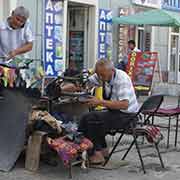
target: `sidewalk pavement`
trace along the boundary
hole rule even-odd
[[[143,156],[147,172],[145,176],[141,170],[140,162],[135,148],[131,151],[126,160],[130,163],[126,166],[111,170],[94,169],[90,169],[88,173],[83,172],[79,167],[73,167],[73,180],[117,180],[121,179],[132,180],[171,180],[180,180],[180,132],[178,135],[178,144],[177,148],[174,148],[174,140],[175,130],[174,126],[175,122],[172,124],[172,128],[170,142],[170,148],[166,150],[166,138],[160,143],[160,149],[166,168],[164,169],[160,168],[159,160],[156,153],[154,148],[143,148],[142,151]],[[0,172],[0,180],[53,180],[59,180],[64,179],[62,180],[68,179],[68,172],[62,167],[61,163],[56,167],[52,167],[42,163],[40,165],[40,170],[36,173],[29,172],[24,169],[24,159],[19,159],[15,167],[12,171],[8,173]],[[177,102],[177,98],[166,98],[163,107],[167,104],[176,106]],[[111,162],[118,163],[122,156],[123,152],[117,152],[112,157]],[[124,141],[123,141],[119,147],[120,148],[128,147],[127,146],[131,141],[130,137],[125,137]],[[161,123],[167,123],[167,121],[163,119],[156,119]],[[166,137],[167,132],[166,130],[161,130],[165,137]],[[108,137],[109,144],[111,145],[112,137]]]

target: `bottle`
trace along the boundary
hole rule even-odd
[[[95,97],[100,100],[103,100],[103,87],[101,86],[102,87],[97,87],[95,90]],[[98,106],[94,109],[97,110],[99,111],[104,109],[103,106]]]

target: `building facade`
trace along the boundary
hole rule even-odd
[[[175,28],[169,27],[171,28],[166,28],[166,50],[168,53],[168,55],[166,59],[167,69],[167,79],[169,83],[173,83],[180,84],[180,28]],[[180,10],[180,1],[176,0],[164,0],[162,6],[163,9],[171,11],[179,12]]]
[[[98,49],[98,17],[99,9],[112,10],[112,16],[128,15],[143,11],[149,10],[153,8],[162,8],[171,11],[180,11],[180,0],[161,0],[163,1],[155,0],[150,1],[132,0],[90,0],[86,1],[80,0],[65,0],[64,12],[65,16],[63,18],[63,59],[67,67],[69,60],[77,59],[77,66],[81,67],[92,67],[97,59]],[[160,64],[160,68],[164,82],[179,84],[180,82],[180,54],[179,50],[180,44],[180,28],[140,26],[130,26],[114,25],[113,23],[112,34],[112,59],[115,63],[121,60],[127,48],[127,40],[132,39],[136,40],[137,47],[143,51],[147,50],[156,51],[159,53]],[[45,19],[44,14],[44,4],[45,0],[41,1],[33,0],[29,1],[23,0],[0,0],[0,4],[3,8],[0,12],[0,18],[1,20],[8,16],[11,10],[18,5],[23,5],[29,9],[31,14],[30,19],[32,23],[33,30],[35,33],[36,38],[31,56],[32,58],[39,59],[43,59],[44,53],[44,47],[43,42],[44,38],[43,28]],[[76,50],[73,46],[78,44],[79,45]],[[76,53],[77,50],[79,54]]]
[[[98,2],[95,0],[62,0],[64,1],[46,0],[41,1],[33,0],[29,1],[23,0],[17,0],[17,5],[22,5],[26,7],[30,10],[30,18],[35,36],[35,41],[33,50],[31,54],[32,58],[44,60],[45,64],[45,70],[47,76],[56,76],[58,71],[64,71],[67,66],[71,60],[75,61],[76,65],[79,69],[86,68],[92,68],[96,60],[97,48],[97,44],[98,12]],[[57,15],[58,13],[51,11],[51,8],[47,8],[52,3],[54,7],[52,9],[56,10],[59,5],[54,5],[54,3],[58,3],[62,5],[62,9],[61,11],[63,15]],[[55,29],[55,34],[59,36],[58,41],[54,42],[55,38],[53,33],[50,34],[50,28]],[[60,24],[59,29],[57,25],[57,20]],[[53,43],[53,47],[48,46]],[[51,17],[55,17],[52,19],[53,23],[51,21]],[[51,58],[49,54],[53,54]]]
[[[127,44],[128,40],[132,39],[136,41],[136,43],[137,47],[143,51],[147,50],[146,51],[154,49],[153,38],[154,40],[154,29],[155,28],[146,26],[147,27],[139,26],[129,26],[119,25],[113,24],[113,51],[112,60],[116,63],[117,63],[123,59],[127,52]],[[99,7],[102,8],[112,9],[112,14],[114,17],[119,16],[127,15],[131,15],[139,12],[148,10],[154,8],[159,8],[160,6],[159,1],[153,1],[153,3],[142,3],[141,1],[137,0],[129,0],[125,1],[121,0],[106,0],[108,1],[99,0]]]
[[[179,28],[163,27],[141,26],[133,26],[113,25],[113,61],[116,62],[121,60],[127,47],[127,42],[129,39],[133,39],[136,41],[137,47],[143,51],[149,50],[152,51],[156,51],[159,53],[160,69],[162,73],[162,78],[164,82],[168,83],[172,83],[179,84],[180,82],[180,54],[179,50],[180,46],[180,32]],[[144,11],[156,8],[160,9],[161,8],[170,11],[176,11],[176,12],[180,11],[180,0],[161,0],[163,1],[157,0],[148,1],[134,0],[130,1],[116,0],[112,0],[110,1],[100,1],[99,4],[100,7],[112,9],[113,16],[128,15],[143,11]]]

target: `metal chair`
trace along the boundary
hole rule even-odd
[[[130,127],[123,129],[115,130],[116,132],[121,134],[119,138],[112,149],[109,155],[104,164],[104,166],[108,163],[112,155],[115,151],[121,140],[124,135],[131,135],[133,138],[133,140],[128,149],[122,158],[122,160],[124,160],[132,148],[134,144],[135,144],[139,157],[144,174],[145,173],[146,173],[144,164],[140,150],[137,140],[138,137],[141,136],[146,136],[146,133],[141,129],[141,131],[137,130],[141,128],[138,128],[134,127],[135,126],[131,123],[130,122]],[[151,109],[152,113],[147,117],[147,121],[154,113],[156,113],[163,101],[163,96],[161,95],[156,95],[148,98],[143,104],[140,109],[135,115],[129,122],[136,118],[140,119],[141,113],[144,111],[150,111]],[[158,147],[158,143],[154,143],[154,145],[157,151],[158,155],[162,168],[164,168],[164,166],[160,152]],[[141,125],[143,125],[142,123]]]
[[[180,106],[180,95],[178,98],[178,103],[177,107],[169,108],[159,108],[156,112],[152,114],[152,110],[146,111],[143,112],[144,116],[144,117],[151,115],[152,119],[151,119],[152,121],[148,120],[150,121],[148,123],[161,128],[166,128],[168,130],[167,135],[167,148],[169,148],[170,136],[171,125],[171,121],[172,121],[174,117],[176,121],[175,134],[175,140],[174,145],[176,148],[177,144],[178,130],[179,122],[180,108],[179,104]],[[155,116],[157,117],[166,118],[167,116],[168,120],[168,124],[169,125],[165,126],[159,124],[155,124]]]

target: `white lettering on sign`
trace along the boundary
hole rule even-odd
[[[100,24],[100,31],[106,31],[106,22],[101,21]]]
[[[53,59],[52,55],[53,57],[53,52],[48,52],[47,50],[46,54],[47,60],[45,61],[53,63]]]
[[[101,54],[100,56],[100,60],[102,58],[105,58],[105,54]]]
[[[46,49],[48,50],[52,50],[53,48],[53,40],[51,39],[46,39]]]
[[[53,5],[51,0],[50,0],[47,2],[46,9],[46,10],[50,10],[53,11]]]
[[[100,47],[100,53],[105,53],[105,44],[102,44],[101,42]]]
[[[46,75],[50,76],[48,75],[53,76],[54,74],[54,72],[52,66],[50,64],[47,66]]]
[[[57,2],[54,7],[54,8],[56,12],[61,10],[63,5],[62,6],[62,2]]]
[[[106,20],[106,15],[105,11],[102,10],[100,14],[100,19],[102,20]]]
[[[157,8],[161,8],[161,6],[163,2],[162,0],[132,0],[132,3],[138,5],[149,7]],[[173,2],[172,0],[170,1]]]
[[[44,39],[44,49],[45,47],[44,54],[45,58],[44,59],[44,64],[46,75],[50,77],[55,77],[57,76],[59,72],[57,71],[64,71],[64,66],[57,65],[56,60],[60,62],[61,62],[62,65],[65,63],[63,59],[62,46],[63,42],[61,37],[63,32],[63,10],[64,10],[63,6],[64,2],[59,0],[43,0],[45,1],[45,5],[44,9],[45,11],[44,18],[45,16],[44,29],[45,36]]]
[[[48,35],[48,37],[52,36],[52,31],[53,33],[52,29],[53,31],[53,27],[48,25],[46,27]]]
[[[125,14],[125,13],[124,9],[120,9],[120,16],[126,15]]]
[[[108,12],[106,17],[108,21],[112,20],[112,11],[109,12],[109,14]]]
[[[110,10],[104,9],[100,9],[99,12],[99,23],[98,40],[98,59],[101,58],[107,58],[111,59],[112,55],[112,11]]]
[[[103,42],[105,42],[105,37],[106,37],[105,33],[102,32],[98,34],[100,34],[100,40],[101,44]]]
[[[46,13],[46,23],[49,24],[53,24],[53,14],[51,13]]]

